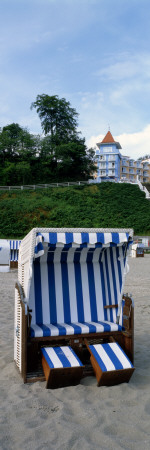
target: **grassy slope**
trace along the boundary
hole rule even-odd
[[[0,192],[0,238],[22,238],[35,226],[44,227],[110,227],[114,228],[119,227],[130,227],[134,229],[135,234],[150,235],[150,201],[145,199],[144,193],[140,191],[138,187],[133,185],[125,184],[101,183],[102,184],[77,187],[44,189],[33,191],[20,191]]]

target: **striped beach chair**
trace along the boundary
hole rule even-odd
[[[18,268],[18,263],[19,249],[21,242],[21,240],[10,240],[10,268]]]
[[[14,357],[17,365],[25,381],[29,380],[29,374],[33,374],[31,380],[35,379],[35,371],[38,375],[38,369],[40,362],[39,349],[48,343],[49,346],[68,345],[75,349],[85,347],[85,338],[89,343],[93,340],[109,339],[111,335],[118,341],[127,352],[128,356],[133,360],[133,303],[129,297],[125,298],[123,294],[125,275],[127,268],[127,257],[133,234],[132,230],[88,229],[33,229],[21,242],[19,256],[18,275],[19,279],[15,291],[15,319],[14,342]]]

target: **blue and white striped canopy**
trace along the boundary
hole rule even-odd
[[[13,261],[18,261],[18,255],[20,244],[21,244],[21,240],[10,240],[10,260]]]
[[[50,248],[62,247],[67,249],[71,247],[75,247],[82,248],[86,247],[91,248],[97,248],[120,246],[120,245],[132,243],[131,237],[128,232],[69,232],[56,232],[42,233],[38,232],[36,237],[35,254],[35,258],[42,256],[44,253],[44,249],[43,242],[48,243]]]

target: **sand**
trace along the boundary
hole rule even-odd
[[[135,365],[136,369],[129,383],[125,383],[114,387],[97,387],[95,376],[84,378],[78,386],[51,390],[45,390],[45,382],[39,382],[32,384],[23,384],[22,380],[15,367],[13,360],[13,328],[14,306],[14,288],[17,275],[17,270],[8,273],[0,274],[0,303],[1,309],[0,344],[1,348],[0,363],[0,376],[1,384],[0,397],[1,419],[0,448],[4,450],[15,449],[40,449],[63,449],[67,450],[74,449],[108,449],[127,449],[150,450],[150,347],[149,343],[150,337],[150,254],[142,258],[129,258],[130,271],[126,279],[125,292],[132,293],[135,303]]]

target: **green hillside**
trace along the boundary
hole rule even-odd
[[[33,191],[18,191],[0,192],[0,238],[22,238],[34,227],[106,227],[113,228],[130,227],[134,229],[135,234],[146,235],[150,235],[150,201],[145,199],[145,195],[136,185],[108,183],[105,183],[75,187],[64,187],[44,189]]]

